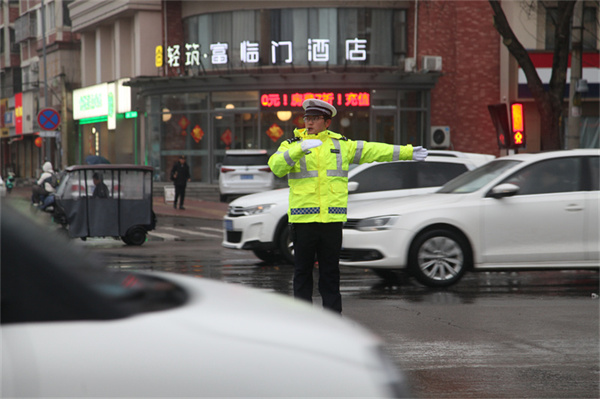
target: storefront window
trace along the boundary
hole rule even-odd
[[[423,109],[425,106],[425,98],[422,91],[400,91],[400,104],[402,108],[414,108]]]
[[[303,112],[295,111],[285,111],[273,112],[265,111],[261,113],[261,125],[260,130],[261,140],[263,144],[263,148],[268,150],[270,154],[274,153],[283,141],[294,137],[294,129],[304,128]]]
[[[259,104],[259,95],[258,91],[228,91],[226,92],[213,92],[211,100],[213,110],[214,109],[225,109],[230,110],[242,108],[252,108],[257,109]]]
[[[204,113],[187,113],[175,112],[168,118],[162,118],[161,123],[161,163],[170,169],[180,155],[185,155],[194,181],[207,181],[212,170],[210,161],[209,140],[207,133],[208,129],[208,114]]]
[[[148,97],[146,117],[146,163],[156,168],[155,180],[167,181],[170,170],[180,154],[185,155],[195,182],[214,183],[219,179],[217,167],[229,149],[265,149],[272,155],[284,140],[294,137],[294,129],[304,128],[302,107],[298,105],[306,95],[330,96],[338,112],[328,129],[354,140],[380,141],[388,143],[421,145],[427,141],[424,133],[428,114],[428,94],[424,91],[387,90],[362,88],[351,90],[313,90],[227,91],[195,92]]]
[[[364,140],[369,141],[369,114],[368,110],[356,110],[346,111],[342,110],[333,119],[331,124],[329,130],[339,133],[352,140]]]
[[[424,135],[426,113],[422,111],[402,111],[400,118],[400,143],[403,144],[421,145],[426,142]]]
[[[188,93],[166,94],[162,96],[162,101],[161,103],[163,112],[173,112],[190,110],[191,111],[196,111],[207,110],[208,104],[208,93],[192,92],[194,93]]]
[[[397,98],[398,92],[395,90],[372,90],[371,97],[371,105],[376,106],[397,106]]]

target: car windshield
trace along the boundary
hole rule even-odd
[[[508,169],[522,161],[514,160],[496,160],[457,177],[449,182],[440,189],[437,193],[470,193],[478,190]]]

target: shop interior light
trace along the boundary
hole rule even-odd
[[[227,109],[233,109],[235,108],[234,104],[228,104],[224,107]]]
[[[292,116],[292,112],[290,111],[277,111],[277,113],[276,113],[279,120],[284,121],[288,121]]]

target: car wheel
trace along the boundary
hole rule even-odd
[[[280,232],[278,240],[278,245],[280,253],[283,259],[288,263],[293,265],[295,263],[294,254],[294,247],[289,230],[289,226],[287,222],[280,228]]]
[[[418,281],[427,286],[434,287],[444,287],[449,286],[455,283],[463,276],[470,261],[470,256],[468,251],[468,247],[463,237],[456,233],[449,230],[441,229],[436,229],[425,232],[416,238],[411,248],[409,256],[409,270]]]
[[[272,250],[252,250],[255,256],[267,263],[275,263],[281,261],[281,257],[276,251]]]
[[[146,240],[146,230],[141,227],[137,226],[131,228],[127,231],[126,235],[121,237],[121,238],[125,244],[139,246],[143,244]]]

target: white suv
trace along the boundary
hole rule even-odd
[[[219,167],[219,180],[220,200],[225,203],[229,197],[234,195],[255,193],[274,189],[274,175],[271,171],[268,165],[269,156],[266,150],[227,150],[223,161]]]
[[[450,151],[432,151],[433,155],[429,156],[425,162],[399,161],[395,162],[362,164],[349,171],[349,207],[370,202],[378,202],[388,199],[433,192],[453,178],[494,159],[494,155],[473,154]],[[224,218],[224,238],[222,244],[225,248],[252,250],[257,257],[268,262],[282,261],[293,264],[294,260],[292,244],[289,237],[287,212],[288,208],[289,187],[262,193],[243,196],[231,202],[227,214]]]

